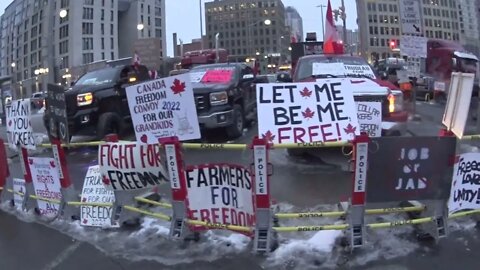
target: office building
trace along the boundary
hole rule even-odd
[[[479,15],[479,1],[464,0],[460,0],[458,4],[459,4],[459,16],[461,33],[463,37],[463,42],[465,49],[479,56],[480,56],[479,25],[480,21],[478,17]]]
[[[29,97],[33,92],[45,91],[47,83],[67,83],[75,78],[69,73],[72,68],[104,60],[109,60],[132,56],[134,51],[133,44],[143,38],[158,38],[163,45],[158,53],[162,56],[165,46],[165,4],[163,0],[31,0],[14,0],[6,9],[0,20],[0,28],[2,32],[2,37],[0,45],[0,76],[11,76],[15,89],[16,97]]]
[[[289,29],[290,33],[290,37],[294,37],[297,42],[299,42],[303,41],[303,22],[302,18],[298,12],[294,7],[288,6],[285,10],[285,17],[286,15],[285,21],[286,25]]]
[[[208,42],[208,48],[215,48],[215,37],[218,32],[219,36],[219,46],[226,49],[232,58],[239,60],[244,60],[249,57],[269,57],[286,58],[290,41],[288,32],[285,25],[285,8],[281,0],[246,0],[242,1],[234,0],[218,0],[205,3],[206,23],[206,34]]]

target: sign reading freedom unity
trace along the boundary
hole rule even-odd
[[[309,83],[262,84],[257,84],[257,98],[259,129],[259,135],[274,144],[348,141],[360,134],[360,130],[357,118],[357,108],[353,96],[352,86],[349,79],[324,79]]]
[[[137,190],[152,187],[159,185],[167,179],[167,174],[164,163],[161,159],[161,151],[159,143],[149,145],[141,143],[131,142],[126,143],[120,142],[118,143],[104,143],[99,146],[99,158],[100,172],[102,176],[102,180],[107,189],[119,191]]]
[[[192,166],[186,170],[186,175],[188,206],[189,217],[193,219],[215,224],[246,226],[250,227],[254,225],[254,216],[255,214],[253,204],[253,183],[249,170],[242,166],[227,164],[209,164],[202,166]]]
[[[448,205],[449,211],[451,213],[457,212],[463,210],[473,210],[480,209],[480,153],[467,153],[459,156],[458,161],[455,165],[453,171],[453,179],[450,193],[450,197]]]
[[[136,136],[137,141],[150,144],[157,144],[159,138],[163,138],[177,136],[181,141],[186,140],[199,139],[201,136],[200,131],[191,83],[191,78],[187,73],[181,75],[163,78],[142,83],[131,86],[126,89],[129,107]]]

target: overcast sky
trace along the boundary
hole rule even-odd
[[[171,57],[173,49],[172,33],[176,32],[181,39],[187,44],[192,39],[200,37],[199,15],[199,0],[166,0],[166,13],[167,41],[168,55]],[[320,8],[315,7],[319,5],[326,5],[328,0],[283,0],[284,6],[291,6],[295,7],[303,18],[304,28],[304,32],[317,32],[317,37],[321,37],[322,25]],[[346,4],[347,24],[347,28],[352,29],[357,29],[356,18],[357,17],[355,0],[344,0]],[[4,10],[11,1],[7,0],[0,0],[0,12],[2,15]],[[342,0],[331,0],[332,8],[335,9],[340,6]],[[209,2],[212,0],[202,0],[202,2]],[[326,12],[326,7],[323,11]]]

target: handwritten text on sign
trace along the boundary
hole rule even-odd
[[[205,166],[192,168],[186,171],[188,198],[188,209],[190,218],[203,221],[210,223],[217,223],[227,225],[254,226],[253,192],[252,189],[252,179],[248,170],[241,166],[225,164],[210,164]]]
[[[10,147],[15,148],[17,146],[21,146],[32,150],[36,149],[34,136],[33,135],[32,128],[30,120],[31,112],[30,103],[30,99],[24,100],[14,100],[11,104],[11,106],[7,107],[6,124],[7,122],[7,136]]]
[[[158,143],[158,139],[167,137],[176,136],[181,140],[186,140],[197,139],[201,137],[190,78],[188,74],[177,75],[179,76],[168,77],[131,86],[126,89],[129,107],[133,123],[137,141],[151,144]]]
[[[470,209],[480,209],[480,153],[467,153],[460,156],[458,161],[454,167],[453,179],[448,207],[450,213],[456,212],[461,210]]]
[[[271,142],[276,144],[287,143],[300,143],[346,141],[353,139],[355,135],[360,135],[355,107],[350,81],[343,79],[326,79],[310,83],[264,84],[257,85],[257,96],[259,127],[259,135]]]
[[[61,200],[62,196],[60,190],[60,182],[58,169],[55,160],[52,158],[32,158],[34,157],[28,159],[30,170],[31,170],[32,180],[36,196],[43,198],[55,200]],[[49,217],[54,217],[58,214],[59,204],[40,200],[37,200],[39,211],[40,209],[40,214]]]
[[[360,127],[360,132],[366,132],[369,137],[381,137],[381,133],[382,113],[381,102],[356,102],[357,108],[357,116]]]
[[[25,194],[25,180],[23,179],[14,178],[13,181],[13,188],[14,192],[15,192],[13,196],[14,200],[15,207],[18,209],[21,209],[24,201],[24,196],[23,196],[19,194]]]
[[[94,203],[114,203],[115,199],[113,191],[107,190],[102,182],[99,166],[98,165],[89,167],[84,182],[81,198],[81,202]],[[113,207],[101,206],[81,206],[80,213],[81,225],[85,226],[108,227],[119,227],[119,223],[112,226],[111,221],[112,211]]]
[[[160,144],[154,144],[150,145],[139,143],[104,143],[99,146],[99,159],[100,171],[103,181],[107,188],[115,190],[137,190],[157,186],[167,179],[165,166],[160,157]]]

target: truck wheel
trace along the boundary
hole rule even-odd
[[[123,127],[122,123],[122,119],[116,114],[111,112],[107,112],[100,115],[97,126],[97,136],[100,140],[104,139],[106,135],[111,134],[117,134],[119,137],[122,133]]]
[[[236,138],[240,137],[243,133],[243,130],[245,126],[245,120],[242,107],[238,104],[234,106],[233,113],[233,124],[226,129],[228,137],[231,138]]]

